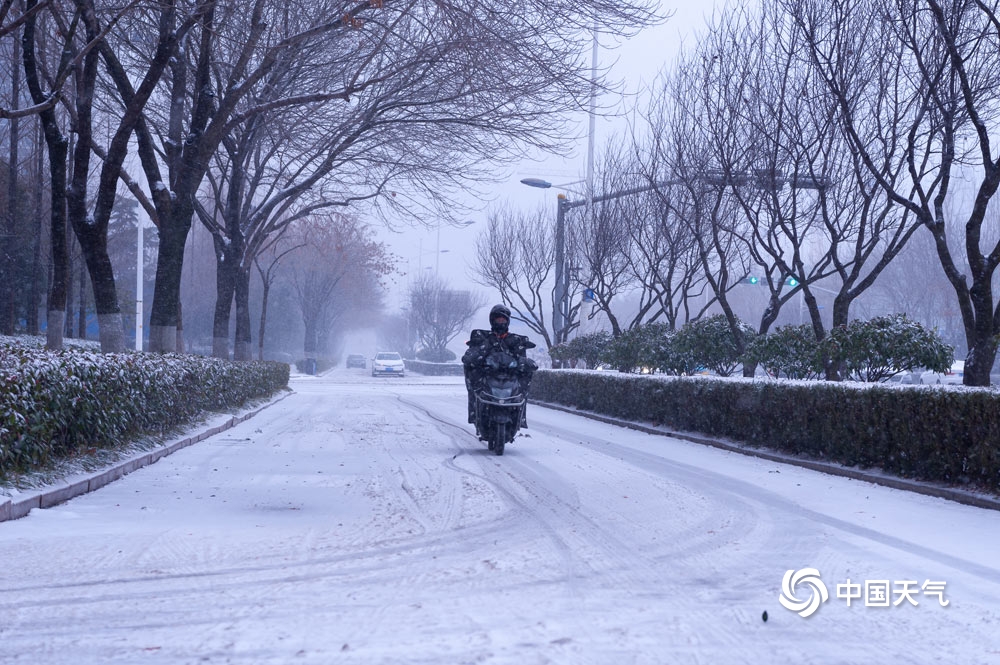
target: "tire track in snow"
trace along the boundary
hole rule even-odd
[[[905,540],[806,508],[775,493],[747,482],[734,479],[728,476],[647,453],[603,439],[595,439],[588,443],[600,443],[603,447],[591,446],[594,452],[624,460],[628,463],[669,477],[685,479],[695,486],[710,485],[714,491],[724,494],[734,501],[759,505],[758,514],[782,511],[790,513],[807,524],[822,523],[844,533],[911,554],[915,554],[969,574],[975,575],[994,584],[1000,584],[1000,571],[938,551],[914,542]]]

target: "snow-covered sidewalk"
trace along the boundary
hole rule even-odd
[[[861,663],[888,656],[907,662],[998,663],[1000,656],[1000,513],[634,431],[536,407],[529,411],[530,428],[500,459],[489,454],[463,421],[465,395],[460,377],[371,378],[361,370],[337,370],[323,377],[296,377],[294,394],[255,417],[71,502],[0,526],[0,663],[573,663]],[[816,567],[829,599],[806,619],[778,603],[785,571]],[[801,601],[820,590],[815,579],[788,591]],[[866,606],[879,599],[879,583],[885,581],[889,607]]]

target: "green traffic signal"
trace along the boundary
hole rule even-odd
[[[796,286],[800,283],[793,277],[788,277],[785,282],[787,286],[794,287]]]
[[[759,282],[759,278],[755,276],[748,276],[739,281],[741,283],[755,285]]]

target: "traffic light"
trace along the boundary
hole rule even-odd
[[[746,284],[755,285],[759,282],[759,278],[753,275],[742,278],[739,283]]]
[[[799,281],[793,277],[789,276],[785,281],[785,284],[791,287],[796,287],[799,283]]]

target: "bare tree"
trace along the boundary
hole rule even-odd
[[[322,220],[320,216],[300,220],[289,239],[293,244],[301,246],[285,258],[305,327],[304,348],[306,358],[315,359],[319,350],[327,347],[327,342],[336,322],[346,326],[350,317],[381,308],[381,278],[391,270],[388,254],[383,244],[372,240],[370,230],[354,216],[340,214],[326,214]]]
[[[706,285],[698,250],[699,246],[689,227],[680,221],[676,214],[669,189],[664,189],[668,199],[663,200],[658,196],[645,195],[633,204],[641,210],[634,215],[630,231],[633,238],[630,264],[637,280],[643,285],[639,309],[629,326],[635,328],[645,322],[655,322],[662,318],[671,331],[701,315]]]
[[[269,298],[270,290],[276,280],[278,269],[283,259],[291,253],[304,246],[303,241],[298,244],[286,243],[281,243],[279,239],[253,260],[262,282],[261,307],[258,334],[258,360],[264,360],[264,343],[267,321]]]
[[[19,172],[20,125],[18,116],[14,115],[9,119],[9,141],[6,216],[3,235],[5,239],[0,254],[0,333],[10,335],[14,332],[16,318],[15,308],[16,251],[19,244],[14,241],[17,236],[17,196]],[[20,43],[15,38],[10,59],[11,69],[10,106],[15,112],[21,104]]]
[[[149,126],[141,126],[138,135],[143,164],[160,221],[160,253],[151,319],[151,349],[170,350],[175,336],[182,250],[194,211],[194,201],[212,156],[234,126],[265,110],[340,100],[342,116],[356,119],[353,125],[339,125],[337,130],[360,138],[375,132],[382,146],[394,146],[395,163],[407,173],[406,181],[423,196],[409,201],[441,201],[441,190],[466,178],[487,175],[489,161],[520,153],[525,145],[555,146],[564,132],[563,110],[578,108],[591,91],[587,69],[578,55],[587,38],[584,30],[596,22],[609,32],[620,33],[656,19],[648,0],[533,1],[513,7],[507,2],[411,0],[407,2],[281,2],[257,0],[249,7],[244,3],[204,0],[205,11],[198,29],[186,43],[170,81],[170,103],[159,151],[170,175],[163,179],[154,136]],[[317,72],[335,72],[280,99],[249,108],[239,108],[289,56]],[[212,81],[212,63],[221,59],[223,50],[229,65],[222,87]],[[126,76],[115,79],[124,91],[130,85]],[[363,167],[366,159],[358,155],[352,162]]]
[[[983,229],[987,211],[1000,183],[1000,157],[993,156],[1000,81],[1000,63],[995,56],[1000,46],[1000,14],[997,3],[968,0],[855,0],[830,7],[806,0],[788,1],[789,11],[803,31],[813,67],[835,99],[842,124],[865,169],[893,202],[909,212],[933,236],[941,265],[954,290],[965,329],[968,351],[964,381],[968,385],[989,385],[989,373],[995,359],[1000,328],[1000,306],[993,292],[993,280],[1000,262],[1000,243],[983,242]],[[958,238],[951,237],[947,218],[948,202],[957,195],[954,180],[958,176],[977,179],[974,203],[964,215],[964,228]],[[873,104],[860,80],[859,69],[890,81],[900,96],[900,104],[886,107]],[[902,46],[899,62],[884,61],[879,46],[886,43]],[[887,160],[904,162],[905,176],[893,181],[885,176]],[[963,246],[967,263],[955,255],[955,246]]]
[[[39,112],[49,154],[50,186],[50,226],[52,271],[47,302],[47,348],[52,349],[62,349],[63,334],[67,296],[67,271],[68,255],[66,245],[66,197],[68,140],[61,130],[54,104],[56,90],[43,91],[40,64],[47,57],[48,43],[43,39],[38,42],[39,49],[36,53],[36,28],[38,20],[37,1],[26,0],[27,19],[24,24],[22,43],[26,85],[34,101],[42,107]],[[44,77],[48,80],[64,80],[70,69],[70,48],[60,48],[61,56],[54,75]]]
[[[447,358],[446,347],[457,335],[465,330],[469,322],[486,303],[481,294],[467,290],[457,290],[435,275],[420,275],[410,288],[409,295],[410,321],[417,339],[430,360],[443,363]]]
[[[369,161],[364,178],[358,179],[359,170],[351,162],[360,155],[352,145],[356,138],[352,132],[330,132],[330,127],[339,124],[356,128],[357,117],[346,120],[341,113],[331,114],[330,104],[311,105],[307,114],[297,106],[251,115],[225,138],[206,175],[210,188],[209,201],[196,203],[196,210],[202,222],[212,234],[216,247],[217,300],[214,320],[213,355],[228,358],[229,313],[234,299],[236,307],[234,359],[249,359],[250,332],[249,321],[249,287],[250,267],[259,253],[278,240],[293,221],[334,206],[344,207],[367,196],[351,196],[340,184],[349,180],[363,190],[365,181],[371,185],[370,192],[377,193],[385,184],[393,164],[371,165],[375,158],[371,145],[365,148]],[[261,91],[265,98],[247,100],[251,106],[266,104],[300,85],[302,67],[285,67],[275,71]]]
[[[614,195],[635,186],[641,178],[634,175],[626,166],[620,141],[611,141],[600,159],[597,177],[599,191],[612,197],[566,213],[566,225],[569,231],[571,251],[569,255],[571,277],[575,276],[576,286],[590,289],[597,310],[607,317],[615,337],[621,334],[622,328],[613,306],[617,297],[633,290],[636,284],[636,278],[629,261],[632,249],[630,229],[632,225],[627,207],[620,196]]]
[[[747,50],[738,57],[750,65],[749,85],[741,99],[732,100],[744,131],[742,142],[750,148],[738,170],[751,175],[746,184],[732,189],[750,223],[751,236],[746,239],[759,266],[777,266],[782,277],[795,279],[809,313],[816,339],[825,337],[825,328],[814,292],[816,283],[833,274],[840,279],[835,292],[832,325],[841,326],[848,324],[850,304],[871,285],[918,228],[912,217],[892,204],[860,164],[837,120],[836,104],[801,55],[803,36],[796,23],[775,3],[765,4],[757,15],[740,17],[723,32],[726,42],[737,42]],[[883,82],[870,81],[871,94],[885,106],[894,102]],[[830,362],[826,372],[828,379],[840,379],[837,365]],[[893,61],[893,52],[882,52],[884,60]]]
[[[476,239],[475,282],[498,291],[504,304],[511,308],[512,318],[525,324],[529,329],[542,338],[548,350],[557,343],[549,325],[549,316],[553,311],[552,287],[549,278],[555,263],[553,227],[546,212],[541,210],[527,214],[504,208],[491,212],[486,229]],[[571,308],[566,325],[570,331],[579,325],[577,319],[579,305]]]
[[[68,220],[81,247],[92,286],[103,351],[121,351],[124,347],[124,334],[112,266],[107,251],[107,230],[130,137],[175,45],[175,8],[173,2],[154,3],[148,17],[156,27],[148,54],[149,64],[131,95],[118,108],[121,117],[106,149],[96,145],[93,124],[101,52],[110,53],[108,35],[141,1],[135,0],[103,12],[92,0],[51,3],[45,15],[47,30],[38,31],[38,14],[34,14],[25,22],[23,43],[26,84],[33,100],[39,107],[49,151],[52,197],[52,230],[55,274],[48,304],[51,315],[57,318],[65,300],[65,254],[61,230]],[[56,109],[45,105],[54,97],[61,100],[75,140],[72,151]],[[92,206],[88,194],[94,153],[104,159]],[[62,328],[54,319],[49,326],[49,347],[57,348],[62,343],[54,331]],[[26,0],[26,12],[32,12],[38,1]],[[62,89],[61,80],[73,81],[68,94]],[[68,171],[68,158],[73,168]]]
[[[674,71],[664,76],[646,117],[649,128],[648,150],[640,154],[642,172],[663,205],[668,205],[695,244],[701,274],[707,288],[697,318],[715,302],[723,309],[741,353],[745,345],[743,332],[728,296],[749,273],[752,255],[746,243],[746,224],[731,193],[732,188],[740,184],[741,174],[732,170],[745,148],[739,141],[738,124],[726,101],[727,97],[737,93],[746,82],[738,68],[744,64],[737,58],[727,58],[707,48],[681,60]],[[771,300],[777,308],[787,299]]]

